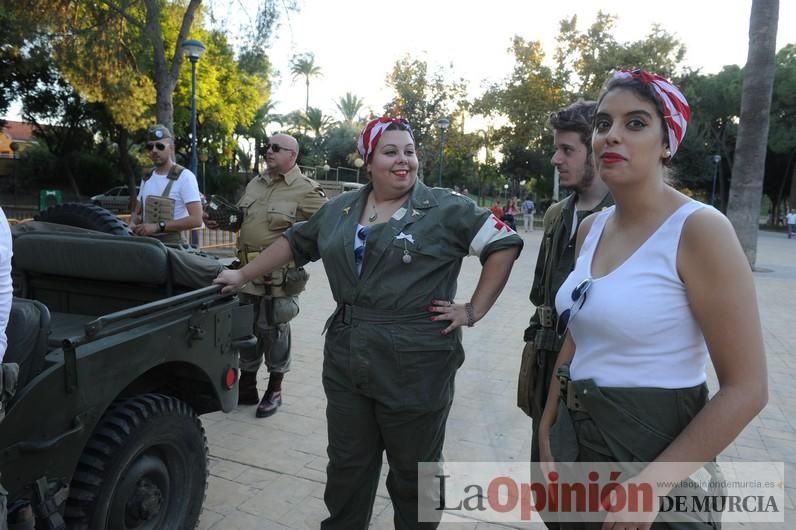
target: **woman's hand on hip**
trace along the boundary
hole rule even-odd
[[[475,319],[471,323],[466,308],[466,304],[456,304],[452,301],[444,300],[432,300],[431,304],[428,308],[428,312],[432,313],[431,321],[450,321],[450,325],[441,331],[442,335],[447,335],[458,327],[472,325]]]

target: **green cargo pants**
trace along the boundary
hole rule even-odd
[[[435,462],[441,459],[446,423],[451,403],[438,410],[393,410],[374,399],[347,390],[331,390],[327,388],[328,457],[327,480],[324,498],[331,516],[320,524],[323,530],[365,530],[368,526],[379,481],[383,452],[386,451],[389,468],[386,485],[394,507],[394,525],[396,529],[437,528],[438,522],[418,523],[418,462]]]

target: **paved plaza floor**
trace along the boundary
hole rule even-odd
[[[293,364],[283,383],[284,404],[273,418],[255,419],[253,406],[243,406],[228,414],[218,413],[203,416],[209,442],[211,475],[199,529],[223,530],[316,529],[327,515],[323,500],[326,458],[325,400],[321,382],[323,339],[320,332],[334,305],[321,262],[310,265],[311,278],[308,291],[301,295],[301,313],[293,322]],[[516,406],[516,381],[522,347],[522,333],[532,312],[528,296],[542,232],[521,233],[527,243],[495,308],[473,328],[464,330],[464,344],[467,357],[457,376],[455,401],[449,419],[444,454],[447,461],[527,461],[530,447],[530,421]],[[786,523],[775,528],[796,528],[796,484],[791,477],[796,469],[796,240],[788,240],[784,234],[759,233],[757,267],[770,271],[755,273],[768,360],[770,399],[764,411],[719,458],[723,460],[748,461],[784,461],[789,482],[785,494]],[[384,484],[387,466],[385,461],[381,486],[376,500],[371,528],[392,529],[392,509]],[[477,258],[467,258],[460,276],[457,302],[469,300],[481,269]],[[470,522],[445,525],[444,529],[543,528],[538,525],[515,526]],[[766,528],[762,525],[724,524],[724,528]],[[259,388],[264,391],[268,376],[263,368],[259,375]],[[718,387],[711,370],[709,384],[712,392]]]

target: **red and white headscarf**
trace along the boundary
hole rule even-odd
[[[361,158],[365,163],[369,162],[368,158],[373,152],[383,132],[392,124],[403,124],[408,129],[411,136],[413,136],[409,123],[405,120],[401,118],[393,118],[384,116],[370,121],[365,127],[359,137],[357,148]]]
[[[691,117],[691,110],[682,92],[667,79],[656,74],[639,69],[634,70],[625,70],[617,72],[613,75],[612,79],[621,79],[634,78],[651,87],[658,97],[662,105],[663,111],[663,116],[667,126],[669,139],[669,149],[673,158],[685,135],[688,123]]]

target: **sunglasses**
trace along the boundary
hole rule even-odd
[[[571,296],[572,304],[570,308],[562,312],[559,316],[556,328],[558,335],[563,335],[566,331],[569,324],[585,303],[587,293],[593,282],[590,278],[586,278],[579,283],[573,290]]]
[[[148,151],[153,151],[155,148],[159,151],[163,151],[166,149],[166,145],[162,143],[158,142],[154,142],[156,143],[147,143],[145,149]]]
[[[282,150],[293,152],[295,152],[295,150],[285,147],[279,145],[274,143],[268,143],[270,144],[266,144],[263,148],[263,152],[267,152],[270,148],[274,153],[278,153]]]

